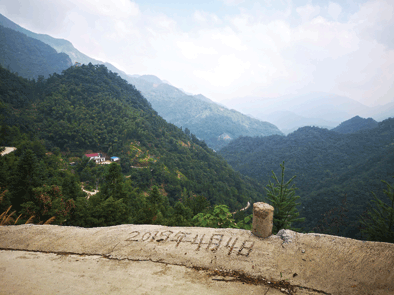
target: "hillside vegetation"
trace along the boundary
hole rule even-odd
[[[371,192],[377,192],[387,202],[382,193],[384,186],[380,180],[390,181],[394,170],[394,119],[388,119],[378,124],[376,128],[349,134],[343,134],[315,127],[304,127],[286,136],[274,136],[255,138],[243,137],[232,142],[219,152],[233,168],[243,174],[257,179],[264,183],[268,182],[271,170],[278,174],[278,163],[285,160],[287,176],[297,175],[295,182],[299,189],[297,194],[301,195],[300,216],[306,217],[306,222],[301,225],[307,231],[312,230],[352,237],[359,237],[358,221],[360,216],[368,207],[369,202],[372,198]]]
[[[132,86],[104,66],[89,65],[69,68],[61,75],[55,74],[45,80],[29,81],[15,75],[3,68],[0,69],[0,95],[2,124],[0,140],[0,145],[18,146],[18,152],[3,158],[9,158],[2,166],[14,170],[11,179],[19,179],[17,167],[11,163],[18,163],[22,166],[34,162],[37,169],[49,170],[48,181],[39,181],[40,175],[28,194],[34,195],[33,189],[42,188],[45,183],[49,191],[50,185],[63,186],[60,175],[68,172],[58,172],[58,167],[75,174],[76,181],[87,182],[90,187],[99,187],[100,193],[107,190],[106,198],[113,195],[115,201],[121,199],[126,203],[126,211],[135,205],[139,215],[145,217],[144,208],[139,209],[152,193],[160,196],[160,204],[172,207],[180,200],[188,199],[181,204],[189,206],[195,215],[209,205],[226,204],[231,210],[242,208],[250,200],[256,201],[263,198],[260,187],[256,182],[241,176],[193,134],[185,134],[180,128],[168,123],[153,110],[147,100]],[[119,169],[113,172],[114,181],[109,181],[106,177],[111,174],[107,165],[95,165],[92,161],[84,162],[82,155],[88,152],[100,152],[121,158]],[[25,193],[16,191],[10,179],[0,185],[11,192],[10,202],[15,206],[21,206]],[[110,194],[108,188],[109,182],[119,182],[122,188],[111,188],[119,191],[119,197],[115,197],[118,193]],[[80,191],[67,196],[77,202]],[[61,164],[67,162],[76,162],[77,167]],[[199,200],[205,205],[198,207],[193,200]],[[51,156],[46,159],[45,152],[52,152],[56,157]],[[153,222],[142,218],[135,222]],[[86,204],[80,200],[84,206],[96,206],[92,203]],[[30,149],[32,153],[25,154]]]
[[[370,129],[376,128],[378,126],[378,122],[371,118],[367,118],[367,119],[359,117],[360,116],[356,116],[342,123],[336,127],[330,130],[340,133],[344,134],[349,133],[353,133],[361,130]]]

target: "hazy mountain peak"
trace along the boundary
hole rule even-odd
[[[163,83],[161,79],[160,80],[157,76],[151,75],[142,75],[138,78],[154,84],[161,84]]]
[[[201,94],[196,94],[198,95],[194,95],[192,96],[200,100],[211,103],[215,103],[213,101]]]

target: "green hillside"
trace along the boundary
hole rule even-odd
[[[16,73],[25,78],[32,79],[37,79],[40,75],[46,77],[55,72],[60,73],[72,65],[70,58],[64,53],[58,53],[50,46],[36,39],[28,37],[22,33],[4,27],[0,25],[0,65]]]
[[[0,69],[0,87],[1,115],[3,119],[3,125],[0,145],[7,146],[20,144],[13,135],[18,133],[10,127],[17,126],[21,133],[41,142],[47,150],[53,153],[60,151],[70,161],[80,163],[84,154],[88,152],[99,152],[112,156],[121,157],[120,166],[123,174],[129,176],[132,185],[139,194],[148,193],[156,184],[167,198],[171,206],[186,196],[202,196],[212,204],[226,204],[232,209],[240,209],[250,200],[258,200],[262,198],[261,188],[256,182],[241,176],[193,134],[185,134],[180,128],[168,123],[153,110],[147,100],[132,86],[102,65],[96,66],[90,64],[86,66],[68,68],[62,75],[55,74],[46,80],[28,81],[9,72],[5,68]],[[96,173],[92,167],[78,176],[100,186],[104,184],[98,168]]]
[[[359,237],[358,223],[359,217],[368,207],[368,203],[372,198],[371,190],[384,199],[382,191],[384,187],[380,180],[391,181],[394,169],[394,119],[388,119],[378,124],[376,128],[357,132],[352,134],[343,134],[315,127],[304,127],[286,136],[272,136],[260,138],[243,137],[232,142],[219,152],[233,168],[245,175],[255,178],[263,183],[268,183],[272,169],[278,175],[280,162],[285,161],[287,178],[297,174],[295,182],[301,197],[300,215],[306,218],[306,222],[300,225],[307,231],[311,230],[353,237]],[[324,213],[330,215],[325,221]]]
[[[330,130],[340,133],[344,134],[349,133],[353,133],[361,130],[370,129],[376,128],[378,126],[378,122],[371,118],[367,118],[367,119],[359,117],[360,116],[356,116],[344,122],[343,121],[340,125]]]

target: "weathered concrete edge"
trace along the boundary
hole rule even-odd
[[[93,228],[89,229],[73,227],[27,225],[0,227],[0,249],[25,250],[52,253],[64,253],[88,255],[102,255],[114,259],[146,260],[157,262],[229,272],[234,271],[255,277],[260,276],[269,280],[279,281],[285,279],[292,285],[302,286],[318,291],[334,294],[344,292],[348,294],[363,294],[362,290],[371,290],[389,288],[393,288],[393,273],[378,273],[394,265],[394,245],[386,243],[366,242],[339,237],[319,234],[301,234],[286,230],[281,232],[279,236],[271,236],[265,239],[258,238],[249,231],[233,229],[186,228],[145,225],[126,225],[102,228]],[[207,238],[199,252],[195,250],[198,244],[180,240],[181,235],[175,236],[178,232],[212,236],[220,237],[223,233],[230,241],[240,238],[239,244],[235,244],[236,251],[229,254],[231,244],[226,248],[224,239],[220,249],[217,249],[218,239],[210,244]],[[174,239],[170,242],[162,245],[160,240],[167,236],[157,236],[154,240],[149,233],[172,231]],[[255,244],[249,257],[247,249],[237,256],[241,246],[241,238]],[[135,236],[137,231],[141,233],[140,240],[129,238]]]

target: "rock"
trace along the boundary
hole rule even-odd
[[[281,229],[277,234],[277,236],[281,237],[281,238],[283,241],[283,243],[291,243],[294,236],[294,232],[290,230]]]
[[[272,234],[274,207],[266,203],[263,202],[253,203],[253,215],[252,232],[257,236],[264,238],[268,237]]]

